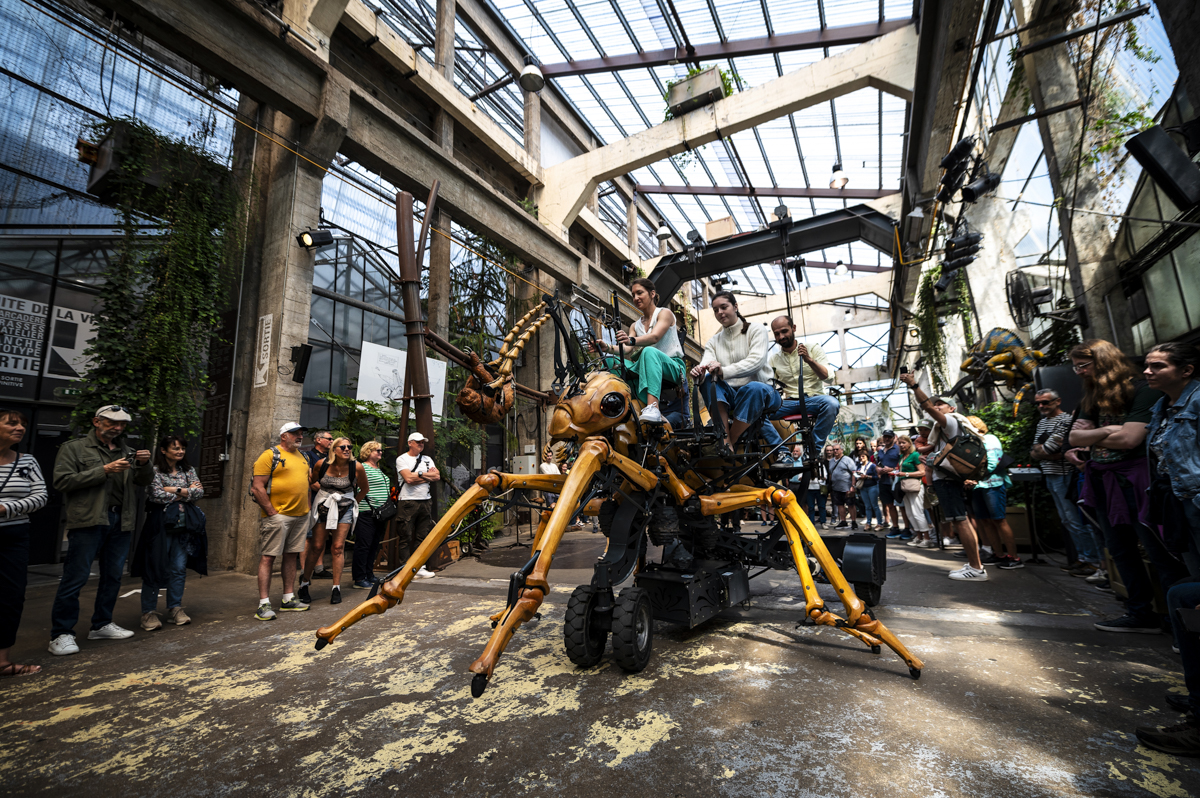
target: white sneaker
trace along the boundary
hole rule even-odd
[[[434,578],[435,574],[423,566],[415,573],[415,578],[422,579]]]
[[[1097,570],[1096,573],[1085,578],[1085,582],[1092,584],[1096,584],[1104,581],[1108,579],[1107,571],[1103,570]]]
[[[919,547],[926,548],[937,548],[938,545],[937,542],[928,538],[923,540]]]
[[[925,540],[923,539],[914,539],[906,543],[907,546],[920,548],[924,546]]]
[[[952,548],[959,549],[963,548],[962,543],[956,538],[947,538],[944,543],[944,548],[950,549]]]
[[[79,649],[75,641],[75,636],[71,634],[62,634],[51,641],[48,648],[49,652],[55,655],[68,655],[78,653]]]
[[[639,420],[644,423],[660,424],[664,422],[664,418],[659,408],[657,403],[648,405],[639,413]]]
[[[94,629],[89,632],[88,637],[89,640],[98,639],[125,639],[134,636],[134,632],[120,627],[114,623],[110,623],[98,629]]]
[[[949,578],[961,581],[987,581],[988,575],[985,569],[975,569],[968,565],[960,569],[949,573]]]

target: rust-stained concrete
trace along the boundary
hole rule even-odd
[[[1162,702],[1164,693],[1184,691],[1168,638],[1095,632],[1090,624],[1116,607],[1111,599],[1049,565],[1008,572],[989,569],[991,582],[965,585],[944,578],[958,562],[945,553],[891,544],[881,616],[928,665],[918,682],[889,650],[876,657],[836,630],[797,629],[796,577],[774,572],[754,581],[752,603],[692,632],[658,624],[653,659],[645,672],[630,676],[608,663],[582,672],[566,660],[561,641],[562,615],[570,589],[590,576],[586,570],[561,571],[540,620],[520,630],[482,699],[471,700],[466,667],[481,651],[490,631],[487,616],[502,606],[508,569],[464,561],[411,588],[403,606],[365,620],[318,654],[311,634],[366,594],[346,587],[342,606],[328,605],[328,582],[316,584],[314,609],[263,623],[253,620],[255,589],[252,577],[226,573],[201,580],[190,572],[184,603],[196,622],[120,641],[80,641],[81,654],[60,658],[46,653],[53,584],[32,587],[14,658],[46,667],[38,677],[0,680],[0,793],[147,796],[455,795],[772,796],[1192,796],[1200,794],[1200,760],[1178,759],[1136,746],[1134,725],[1177,722]],[[118,600],[116,622],[137,629],[138,595]],[[83,593],[88,609],[95,581]]]

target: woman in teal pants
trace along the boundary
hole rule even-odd
[[[664,420],[658,404],[664,382],[681,386],[686,372],[674,314],[667,307],[657,307],[659,299],[653,282],[645,278],[637,278],[630,282],[633,302],[643,315],[631,325],[629,332],[619,331],[616,335],[617,342],[627,352],[638,354],[635,360],[624,360],[625,369],[636,376],[636,384],[630,386],[644,407],[639,416],[641,422],[660,423]],[[598,340],[597,347],[606,352],[617,352],[619,346]],[[606,366],[615,373],[620,372],[617,358],[605,358]]]

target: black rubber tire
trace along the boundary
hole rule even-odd
[[[565,614],[564,641],[567,655],[571,662],[580,667],[590,667],[599,663],[602,658],[607,642],[608,633],[597,628],[593,621],[593,611],[598,599],[597,589],[590,585],[583,585],[576,588],[570,596]]]
[[[615,603],[612,622],[612,640],[614,661],[625,671],[636,673],[642,671],[648,665],[652,651],[653,629],[653,612],[648,594],[643,589],[631,587],[623,590]]]
[[[860,582],[852,584],[856,595],[868,606],[872,607],[876,606],[879,602],[881,598],[882,586],[874,583],[865,583]]]

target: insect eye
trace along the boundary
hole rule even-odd
[[[615,392],[610,392],[603,397],[600,403],[600,409],[602,414],[607,417],[613,419],[621,417],[626,411],[626,402],[625,398],[622,394]]]

